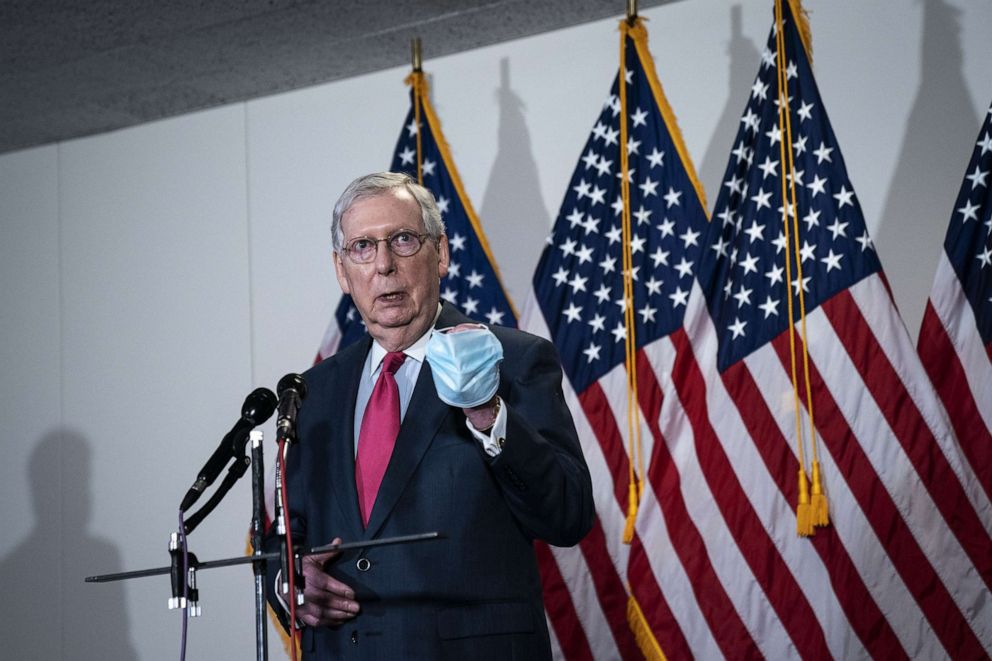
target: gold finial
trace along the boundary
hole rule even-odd
[[[421,72],[422,68],[421,41],[419,37],[413,38],[411,43],[412,51],[412,67],[414,72]]]
[[[637,17],[637,0],[627,0],[626,14],[628,23],[632,25]]]

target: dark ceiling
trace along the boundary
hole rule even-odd
[[[410,40],[418,35],[423,40],[426,59],[600,19],[623,16],[626,2],[611,0],[322,0],[1,0],[0,11],[0,153],[111,130],[174,115],[349,77],[410,62]],[[641,9],[672,0],[641,0]]]

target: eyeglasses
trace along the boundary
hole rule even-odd
[[[352,240],[342,249],[352,262],[360,264],[370,263],[376,258],[379,242],[385,242],[391,253],[399,257],[411,257],[420,251],[426,238],[430,236],[427,232],[419,234],[411,230],[401,229],[383,238],[377,239],[369,237],[359,237]]]

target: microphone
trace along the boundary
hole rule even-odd
[[[298,410],[307,395],[307,387],[303,377],[296,373],[289,373],[280,379],[277,385],[277,392],[279,396],[277,426],[277,440],[285,440],[291,442],[295,439],[295,423]]]
[[[219,445],[199,473],[196,480],[183,499],[179,509],[184,512],[190,508],[208,486],[213,483],[230,460],[236,456],[236,452],[243,447],[247,440],[249,432],[256,426],[265,422],[274,412],[277,402],[276,396],[268,388],[258,388],[247,396],[242,407],[241,417],[224,437]]]

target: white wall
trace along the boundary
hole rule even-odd
[[[0,418],[4,430],[0,480],[2,608],[0,635],[6,659],[171,659],[178,648],[179,616],[166,611],[167,579],[145,579],[122,585],[83,585],[84,575],[167,564],[165,548],[178,501],[215,444],[236,418],[243,396],[255,385],[273,386],[281,374],[308,366],[340,293],[329,264],[329,211],[337,194],[355,175],[386,167],[408,104],[404,67],[107,134],[0,156],[0,360]],[[983,0],[809,1],[817,80],[899,305],[915,337],[952,205],[992,90],[991,4]],[[540,247],[617,66],[616,21],[604,21],[425,62],[444,130],[517,305],[522,306]],[[771,21],[771,1],[693,0],[645,11],[657,68],[712,203]],[[205,617],[191,624],[190,659],[252,658],[251,572],[227,568],[200,575]],[[190,540],[201,559],[241,553],[250,507],[248,482],[244,482]]]

